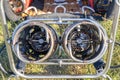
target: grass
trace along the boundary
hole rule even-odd
[[[25,71],[27,73],[31,73],[35,74],[39,72],[41,72],[43,74],[48,74],[48,73],[52,75],[53,74],[78,74],[87,73],[91,74],[89,73],[94,73],[95,71],[93,66],[91,65],[87,66],[85,65],[80,66],[82,65],[76,66],[78,65],[70,66],[65,66],[61,67],[57,66],[47,66],[43,65],[43,66],[40,65],[28,64]],[[114,49],[114,51],[111,65],[115,65],[120,64],[120,46],[116,45]],[[112,79],[115,80],[119,80],[120,78],[120,67],[119,69],[115,69],[109,70],[107,74],[109,74]],[[0,56],[0,60],[3,65],[4,63],[3,67],[4,65],[5,69],[9,70],[9,65],[6,53],[6,50],[5,50],[1,53],[4,53]],[[112,24],[112,21],[110,20],[106,20],[108,21],[100,22],[104,27],[107,31],[109,37],[110,34],[110,28]],[[2,46],[4,42],[2,30],[1,26],[1,22],[0,25],[0,46]],[[119,24],[116,38],[117,41],[120,41],[120,26]],[[76,79],[34,79],[35,80],[78,80]],[[11,34],[13,30],[14,30],[12,26],[14,25],[12,24],[9,22],[8,21],[9,30]],[[103,80],[100,78],[96,79],[84,79],[86,80]],[[21,78],[18,80],[29,80],[27,79],[25,79]],[[2,80],[2,76],[1,75],[0,80]],[[16,80],[12,78],[11,80]],[[58,30],[58,27],[55,29]],[[28,79],[30,80],[34,80],[32,79]],[[55,24],[54,26],[56,27]],[[83,79],[79,79],[82,80],[83,80]]]

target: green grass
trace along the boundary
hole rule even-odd
[[[41,66],[41,65],[28,64],[26,70],[25,69],[26,73],[31,73],[36,74],[37,72],[41,72],[43,74],[49,74],[47,73],[56,74],[64,74],[62,73],[69,74],[75,74],[90,73],[94,73],[95,71],[92,65],[86,66],[84,65],[80,66],[82,65],[76,66],[77,65],[73,66],[65,66],[61,67],[55,66],[43,66],[45,65]],[[115,46],[114,50],[113,57],[111,65],[115,65],[120,64],[120,46]],[[113,80],[119,80],[120,78],[120,68],[118,69],[109,70],[107,74],[111,75],[109,76],[112,77]],[[8,61],[6,51],[5,49],[2,53],[4,53],[0,56],[0,60],[3,65],[4,63],[3,67],[4,65],[5,69],[9,70]],[[108,35],[110,35],[110,28],[112,24],[112,21],[110,20],[106,20],[108,21],[100,22],[104,27],[107,31]],[[1,25],[1,22],[0,25],[0,46],[3,45],[4,41],[3,36]],[[14,25],[9,22],[8,21],[9,30],[11,34],[14,29],[13,28]],[[116,38],[117,41],[120,41],[120,25],[119,25]],[[35,80],[78,80],[76,79],[34,79]],[[100,78],[98,79],[86,79],[89,80],[103,80]],[[21,78],[18,80],[29,80],[27,79],[25,79]],[[55,26],[57,25],[54,25],[56,28],[54,29],[58,30],[58,27]],[[1,76],[0,79],[1,80],[2,80]],[[34,80],[32,79],[28,79],[30,80]],[[59,32],[58,34],[60,34]],[[12,80],[14,80],[13,78]],[[82,78],[81,80],[83,80]]]

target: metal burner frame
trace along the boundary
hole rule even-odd
[[[71,79],[78,78],[76,79],[83,78],[96,78],[101,76],[105,78],[110,78],[108,79],[113,80],[106,74],[107,72],[110,68],[113,52],[115,41],[116,34],[118,26],[119,14],[120,6],[119,8],[120,4],[118,0],[114,0],[116,1],[115,7],[115,10],[113,19],[113,23],[111,27],[111,31],[110,36],[108,40],[109,48],[109,53],[107,54],[107,58],[106,65],[103,71],[99,73],[93,74],[76,75],[61,75],[63,74],[59,75],[33,75],[33,74],[31,75],[27,74],[29,75],[22,73],[20,73],[16,68],[13,56],[13,53],[11,45],[11,41],[10,36],[8,31],[7,20],[5,14],[3,3],[4,0],[0,0],[0,6],[2,25],[3,32],[6,46],[8,56],[11,69],[15,74],[15,76],[18,76],[31,79],[48,78],[70,78],[68,79],[73,78]],[[44,62],[38,63],[36,64],[47,65],[61,65],[59,66],[66,65],[74,65],[87,64],[91,64],[92,62],[90,63],[80,62],[71,61],[72,60],[70,59],[56,59],[54,60],[54,59],[48,62]],[[67,24],[67,23],[63,21],[80,21],[85,19],[66,18],[61,18],[57,17],[59,18],[48,18],[44,19],[42,18],[36,19],[32,19],[35,20],[44,21],[45,23],[45,20],[47,24]],[[55,62],[53,61],[57,61],[58,62]],[[67,62],[70,61],[72,62]],[[48,22],[49,21],[51,22]]]

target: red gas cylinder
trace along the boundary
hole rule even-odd
[[[94,8],[94,0],[89,0],[89,3],[92,8]]]
[[[25,3],[25,9],[27,9],[29,7],[33,0],[26,0]]]

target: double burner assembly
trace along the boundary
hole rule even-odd
[[[114,45],[115,38],[118,24],[119,14],[119,4],[118,0],[63,0],[1,0],[0,2],[1,15],[2,19],[5,42],[10,65],[11,69],[15,75],[20,76],[26,78],[32,78],[36,79],[43,78],[96,78],[101,76],[105,78],[110,78],[106,73],[110,67]],[[26,71],[21,72],[18,70],[21,70],[17,68],[15,64],[19,64],[20,63],[16,63],[14,57],[16,57],[18,61],[23,62],[21,63],[28,64],[45,65],[50,66],[48,65],[56,66],[56,65],[61,67],[65,65],[86,65],[93,64],[100,61],[103,57],[107,52],[107,54],[105,63],[103,66],[99,65],[96,66],[101,67],[103,67],[102,68],[101,72],[96,69],[96,74],[87,74],[65,75],[64,74],[58,75],[37,75],[41,73],[35,74],[29,74],[23,73]],[[100,24],[98,20],[105,20],[110,17],[113,14],[114,18],[113,19],[113,24],[111,28],[112,30],[109,38],[104,26]],[[19,23],[15,28],[10,38],[9,36],[9,32],[7,28],[7,22],[6,15],[9,20],[14,21],[17,23]],[[113,9],[116,12],[114,13],[113,13]],[[9,5],[4,5],[4,4],[8,4]],[[58,26],[57,30],[56,26]],[[58,34],[59,32],[60,30],[60,34]],[[109,10],[110,8],[111,12]],[[110,6],[112,5],[113,7]],[[56,25],[55,27],[53,26]],[[109,50],[108,52],[106,51]]]

